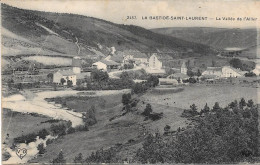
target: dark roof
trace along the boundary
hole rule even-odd
[[[107,65],[120,65],[116,62],[111,60],[103,60],[105,59],[99,61]]]
[[[76,79],[83,79],[87,77],[90,77],[91,73],[89,72],[85,72],[77,74],[76,75]]]
[[[172,60],[172,57],[168,56],[170,55],[164,54],[153,53],[152,55],[155,55],[158,59],[159,60],[164,61],[168,60]]]
[[[120,63],[122,62],[124,58],[123,55],[124,54],[114,54],[113,56],[112,54],[110,60]]]
[[[75,73],[71,70],[62,70],[57,72],[61,74],[64,76],[68,76],[75,75]]]
[[[147,55],[146,54],[141,52],[137,50],[129,49],[131,50],[125,50],[122,52],[123,51],[118,51],[117,54],[125,56],[130,55],[134,56],[134,58],[147,58]]]
[[[81,58],[77,56],[73,58],[72,61],[72,66],[75,67],[81,67]]]
[[[222,67],[207,67],[206,71],[222,71]]]

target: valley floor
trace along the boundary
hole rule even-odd
[[[241,99],[242,97],[246,100],[252,99],[256,103],[260,103],[258,95],[260,91],[258,88],[236,86],[234,85],[210,85],[198,84],[184,87],[184,90],[175,93],[159,94],[155,94],[150,91],[141,96],[134,96],[140,99],[137,105],[137,111],[121,116],[123,106],[121,102],[122,94],[128,90],[116,91],[95,91],[94,95],[88,91],[81,92],[75,91],[49,91],[38,93],[36,97],[14,97],[18,100],[11,99],[13,96],[4,99],[3,106],[7,103],[17,104],[16,108],[12,105],[5,108],[15,108],[14,111],[26,111],[26,106],[18,106],[22,104],[29,104],[25,101],[31,100],[32,105],[40,106],[46,109],[38,111],[38,107],[33,108],[35,113],[41,113],[52,114],[52,112],[43,112],[47,110],[52,111],[57,111],[57,109],[66,114],[73,113],[77,114],[85,111],[91,106],[96,106],[96,112],[97,124],[91,126],[87,132],[77,132],[60,137],[46,147],[46,152],[42,155],[30,161],[35,162],[45,163],[50,161],[57,156],[62,149],[67,162],[72,162],[76,155],[82,153],[84,158],[88,157],[91,153],[102,148],[105,149],[117,145],[128,145],[120,151],[119,155],[124,159],[126,158],[131,159],[138,148],[142,147],[142,143],[145,137],[148,133],[163,132],[166,125],[171,126],[171,130],[176,130],[180,127],[181,128],[187,127],[191,122],[181,116],[183,109],[188,109],[191,104],[195,103],[200,111],[207,102],[210,108],[217,102],[223,107],[232,101]],[[163,118],[159,120],[155,121],[148,120],[144,121],[144,117],[140,115],[144,110],[147,103],[151,104],[153,111],[159,113],[163,112]],[[63,98],[73,96],[66,100],[67,108],[52,102],[51,104],[44,100],[47,96],[51,98],[59,97]],[[73,120],[75,116],[68,115],[66,119]],[[77,99],[80,97],[86,97],[87,95],[89,99],[83,100]],[[75,112],[71,112],[72,108]],[[111,120],[114,116],[115,120]]]

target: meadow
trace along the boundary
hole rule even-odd
[[[60,122],[59,120],[52,120],[52,118],[41,115],[35,114],[22,113],[13,111],[7,109],[3,109],[3,116],[2,125],[6,126],[2,129],[3,136],[3,140],[7,145],[11,145],[14,138],[18,137],[32,133],[36,133],[41,130],[50,128],[51,124],[56,124]]]
[[[70,66],[72,64],[72,60],[71,58],[59,57],[42,56],[41,56],[30,56],[26,57],[23,57],[24,60],[35,61],[41,63],[45,65],[50,65],[65,66]]]
[[[255,103],[259,104],[260,102],[258,95],[260,94],[260,88],[244,87],[237,85],[229,85],[227,84],[223,85],[219,84],[217,85],[195,84],[196,85],[185,86],[183,91],[182,91],[175,93],[166,93],[162,95],[158,95],[153,93],[154,92],[149,92],[142,96],[145,101],[150,102],[157,103],[163,105],[167,105],[184,109],[188,109],[190,105],[194,104],[193,103],[197,106],[199,110],[205,106],[206,102],[210,108],[216,103],[214,102],[219,102],[220,106],[225,106],[236,99],[239,100],[243,97],[246,100],[252,99]]]

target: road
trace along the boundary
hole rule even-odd
[[[97,96],[110,95],[116,93],[124,92],[129,92],[129,90],[125,89],[127,90],[117,90],[95,91],[76,91],[72,90],[56,91],[47,91],[35,93],[31,96],[28,96],[28,94],[19,94],[8,96],[10,97],[3,98],[2,103],[2,107],[10,109],[14,111],[26,113],[26,112],[31,113],[35,113],[51,117],[55,119],[60,119],[64,120],[71,121],[73,127],[83,124],[82,118],[82,114],[77,112],[70,111],[60,105],[59,105],[45,101],[45,98],[62,97],[67,96],[71,96],[81,94],[92,96],[92,97]],[[86,92],[93,92],[96,94],[89,94]]]

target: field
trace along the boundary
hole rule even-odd
[[[245,87],[233,85],[227,85],[229,84],[221,85],[222,84],[216,85],[206,85],[200,84],[198,85],[193,85],[184,87],[184,89],[182,92],[160,95],[155,95],[150,92],[144,95],[143,99],[148,102],[156,102],[159,104],[163,105],[167,105],[180,108],[185,109],[189,108],[190,105],[194,103],[198,108],[199,109],[203,108],[206,103],[211,107],[213,106],[215,102],[219,102],[220,106],[225,106],[236,99],[241,99],[242,97],[246,100],[252,99],[254,102],[259,104],[260,102],[258,95],[260,94],[260,88]]]
[[[135,151],[142,146],[143,139],[148,132],[154,132],[158,131],[163,132],[163,129],[167,123],[175,130],[179,127],[185,127],[188,123],[185,119],[180,117],[183,110],[169,106],[165,106],[155,103],[151,103],[154,112],[163,112],[165,116],[160,120],[154,121],[150,120],[144,121],[144,117],[139,113],[143,112],[147,102],[140,100],[137,106],[137,111],[127,114],[122,116],[122,110],[123,106],[121,103],[121,94],[114,94],[114,95],[86,98],[86,96],[78,97],[79,96],[69,97],[65,97],[59,98],[56,102],[66,101],[66,106],[71,108],[76,111],[84,112],[92,105],[96,107],[96,112],[97,124],[90,127],[88,132],[77,132],[73,134],[64,136],[60,138],[53,143],[47,146],[45,154],[41,157],[36,158],[31,162],[46,162],[46,160],[52,160],[58,153],[62,149],[68,163],[69,162],[73,162],[74,157],[80,153],[82,153],[84,158],[88,156],[93,152],[101,148],[105,149],[117,145],[125,145],[128,147],[123,147],[119,154],[123,158],[128,158],[134,155]],[[109,120],[114,117],[116,118],[113,120]]]
[[[180,90],[173,93],[164,92],[159,94],[151,90],[140,96],[133,95],[136,99],[140,99],[136,107],[136,111],[128,113],[124,116],[122,110],[123,106],[121,102],[122,97],[122,93],[109,93],[109,95],[104,95],[98,94],[99,92],[93,93],[93,97],[90,92],[80,92],[76,95],[71,96],[61,95],[52,95],[52,99],[45,99],[59,106],[63,106],[63,108],[68,108],[78,112],[87,112],[91,106],[95,106],[95,115],[97,119],[97,123],[89,127],[89,131],[85,132],[77,132],[60,137],[46,147],[46,152],[42,155],[30,161],[31,162],[37,162],[41,163],[50,161],[56,157],[61,149],[68,163],[72,162],[76,155],[81,153],[85,159],[87,157],[93,152],[102,148],[106,149],[113,146],[123,146],[117,154],[124,159],[126,158],[131,159],[135,154],[136,150],[142,146],[142,143],[147,133],[153,133],[158,132],[163,133],[165,125],[169,125],[172,131],[176,131],[179,127],[182,128],[188,127],[191,123],[185,118],[180,117],[184,109],[188,109],[191,104],[195,103],[200,110],[207,102],[211,108],[216,101],[220,102],[220,106],[225,106],[235,99],[239,99],[243,97],[247,100],[252,98],[255,103],[259,103],[257,96],[259,89],[250,87],[244,87],[232,85],[227,85],[223,86],[219,85],[206,85],[200,84],[198,85],[184,86],[184,90]],[[163,113],[163,117],[159,120],[155,121],[149,120],[144,120],[144,118],[141,114],[144,110],[147,104],[147,103],[151,104],[153,112],[159,113]],[[42,124],[38,124],[44,119],[40,119],[36,122],[34,119],[26,118],[24,122],[28,122],[28,125],[35,125],[42,126]],[[8,119],[4,124],[8,126]]]
[[[35,61],[41,63],[45,65],[50,65],[65,66],[70,66],[72,63],[72,59],[70,58],[57,57],[41,56],[31,56],[27,57],[24,57],[23,60]]]
[[[45,128],[49,128],[52,123],[51,122],[51,118],[41,115],[33,115],[25,113],[14,112],[6,109],[3,109],[3,116],[2,125],[6,126],[4,127],[3,128],[2,133],[3,142],[4,142],[8,145],[12,143],[12,139],[16,137],[18,137],[22,135],[26,135],[30,133],[36,133],[41,130]],[[6,137],[10,136],[9,137],[9,138]]]

